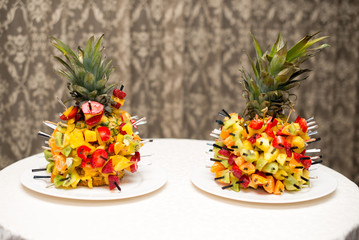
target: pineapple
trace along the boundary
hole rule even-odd
[[[120,191],[119,183],[126,170],[133,173],[137,171],[137,164],[140,159],[139,150],[143,144],[140,137],[132,129],[137,128],[136,123],[129,114],[120,108],[124,103],[126,95],[123,91],[123,86],[118,90],[115,84],[108,84],[109,77],[113,69],[110,61],[106,61],[103,56],[102,35],[96,42],[92,36],[88,41],[84,49],[78,46],[78,55],[65,44],[54,36],[52,44],[64,55],[65,60],[59,57],[55,57],[57,61],[61,63],[64,68],[56,71],[68,81],[68,88],[74,104],[66,109],[59,118],[64,121],[56,123],[46,122],[47,125],[52,127],[54,131],[48,141],[49,148],[44,151],[45,157],[48,162],[47,170],[51,175],[51,180],[56,187],[73,188],[84,186],[90,187],[108,185],[111,190],[117,187]]]
[[[221,125],[221,129],[215,129],[211,135],[217,138],[213,148],[214,156],[211,160],[215,162],[211,168],[211,172],[215,173],[215,180],[224,184],[223,189],[230,188],[237,192],[242,188],[263,188],[266,192],[281,195],[285,189],[289,191],[299,190],[309,183],[309,168],[312,164],[319,163],[321,156],[311,157],[305,155],[307,145],[320,139],[310,138],[316,133],[309,130],[318,127],[314,123],[298,116],[295,122],[288,122],[290,116],[285,116],[285,109],[293,109],[294,103],[290,98],[290,90],[299,85],[301,81],[306,79],[303,75],[311,70],[299,67],[301,64],[321,50],[329,46],[323,43],[320,47],[311,48],[312,45],[326,38],[322,37],[313,39],[314,35],[306,36],[288,50],[287,45],[279,33],[276,41],[270,50],[263,53],[255,37],[252,35],[257,58],[256,63],[249,57],[253,72],[253,78],[246,70],[241,70],[243,77],[244,96],[247,102],[243,119],[236,113],[229,114],[225,111],[218,113],[225,119],[216,121]]]

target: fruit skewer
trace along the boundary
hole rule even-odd
[[[309,184],[309,169],[312,164],[320,163],[322,156],[306,156],[305,153],[318,153],[321,149],[306,149],[308,145],[317,142],[321,138],[314,138],[313,135],[318,134],[316,130],[318,126],[313,117],[305,119],[298,116],[294,122],[288,122],[294,106],[289,90],[296,86],[307,77],[299,78],[310,70],[306,69],[301,69],[299,65],[329,45],[325,44],[315,48],[311,48],[312,45],[326,38],[324,37],[313,39],[314,35],[306,36],[291,48],[287,50],[287,44],[278,33],[278,37],[272,48],[263,53],[257,41],[253,35],[253,41],[257,56],[256,63],[249,57],[254,75],[251,75],[242,69],[244,96],[247,102],[243,117],[235,113],[230,114],[224,109],[217,114],[225,119],[216,121],[220,126],[220,130],[214,129],[210,134],[215,140],[212,151],[215,155],[209,159],[214,162],[211,168],[211,172],[215,173],[215,180],[226,185],[221,187],[225,189],[230,188],[236,192],[243,188],[251,187],[256,189],[261,187],[269,193],[282,194],[285,189],[289,191],[297,191]],[[286,116],[284,109],[290,109],[290,113]]]

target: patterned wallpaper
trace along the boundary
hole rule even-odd
[[[322,149],[325,164],[339,171],[359,184],[359,154],[355,154],[359,141],[358,55],[359,43],[359,1],[335,0],[331,1],[307,0],[288,1],[282,0],[190,0],[176,1],[154,0],[108,0],[104,1],[90,0],[0,0],[0,133],[0,169],[22,158],[39,152],[43,141],[35,134],[39,130],[48,131],[42,124],[43,120],[56,121],[58,114],[62,109],[55,97],[68,98],[65,82],[54,73],[54,69],[59,67],[52,57],[58,52],[49,44],[49,36],[53,35],[68,43],[72,47],[77,47],[76,43],[83,45],[91,35],[105,33],[105,54],[114,60],[116,69],[111,78],[113,82],[123,83],[128,96],[124,109],[133,114],[148,117],[149,124],[142,126],[142,137],[161,137],[211,139],[209,133],[216,125],[217,112],[223,108],[231,112],[242,112],[245,105],[239,83],[241,66],[249,67],[246,54],[254,56],[249,32],[253,32],[262,46],[268,46],[275,41],[277,34],[280,30],[290,46],[302,37],[320,30],[322,35],[329,35],[330,47],[309,62],[309,67],[313,70],[308,80],[295,92],[298,96],[296,107],[297,113],[305,117],[314,116],[319,124],[322,140],[319,144]]]

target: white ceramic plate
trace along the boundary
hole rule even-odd
[[[168,179],[163,169],[155,165],[141,165],[136,173],[132,174],[127,172],[120,182],[121,192],[116,189],[113,190],[109,190],[108,186],[89,188],[80,186],[74,189],[70,188],[69,189],[55,188],[54,186],[48,187],[51,184],[49,179],[34,179],[33,175],[49,175],[42,172],[32,172],[30,168],[24,172],[21,177],[21,183],[26,187],[36,192],[52,196],[71,199],[92,200],[109,200],[130,198],[143,195],[155,191],[164,185]]]
[[[229,189],[223,190],[220,184],[214,181],[214,174],[210,172],[209,168],[197,168],[192,173],[191,179],[194,185],[203,190],[209,193],[226,198],[248,202],[263,203],[292,203],[306,201],[316,199],[327,195],[336,190],[337,182],[335,178],[323,170],[322,166],[310,172],[310,176],[317,177],[316,179],[311,179],[311,183],[310,187],[297,191],[290,192],[286,191],[281,195],[268,194],[262,189],[255,190],[253,189],[241,189],[240,193]]]

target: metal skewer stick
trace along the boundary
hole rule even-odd
[[[316,124],[316,122],[314,121],[307,123],[307,126],[311,126]]]
[[[308,127],[308,130],[311,130],[318,129],[318,125],[315,125]]]
[[[308,149],[307,148],[306,153],[316,153],[321,152],[321,149]]]
[[[318,131],[315,131],[307,133],[309,135],[307,136],[311,136],[319,133],[318,132]]]
[[[51,135],[48,134],[41,131],[38,132],[38,136],[39,136],[47,138],[51,138]]]
[[[215,138],[219,138],[220,136],[216,134],[212,133],[210,133],[210,136]]]
[[[313,116],[307,119],[306,120],[307,123],[315,119],[314,118]]]
[[[218,112],[218,115],[222,117],[226,117],[226,115],[220,112]]]
[[[64,103],[60,98],[56,96],[57,101],[63,106],[66,111],[67,107]]]

